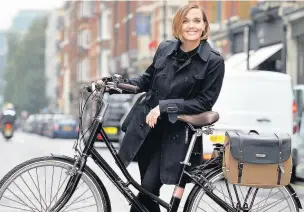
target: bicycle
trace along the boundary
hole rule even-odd
[[[290,185],[271,189],[264,189],[271,192],[268,195],[260,192],[262,188],[245,188],[230,184],[225,180],[222,170],[222,161],[224,149],[222,144],[215,144],[212,159],[197,167],[188,170],[190,156],[197,138],[203,134],[211,134],[213,130],[213,124],[220,118],[216,112],[206,112],[195,115],[179,115],[178,119],[187,123],[193,132],[185,158],[181,163],[182,169],[179,182],[175,187],[170,203],[164,201],[148,192],[135,181],[124,166],[117,153],[102,127],[103,118],[107,109],[107,103],[103,101],[103,96],[106,92],[123,93],[137,93],[138,88],[134,86],[120,83],[121,76],[116,75],[112,77],[104,78],[82,89],[94,94],[97,105],[96,114],[91,126],[91,132],[89,136],[84,142],[85,147],[81,148],[81,139],[76,141],[73,147],[76,151],[74,158],[58,155],[54,155],[32,159],[21,164],[12,169],[0,182],[0,211],[20,211],[51,212],[84,211],[111,212],[110,200],[106,189],[100,178],[86,165],[88,157],[91,157],[124,196],[130,204],[134,205],[140,212],[149,212],[136,198],[135,194],[129,189],[130,185],[151,198],[170,212],[177,212],[179,207],[185,185],[185,180],[194,184],[184,206],[183,212],[205,211],[209,208],[216,212],[221,210],[234,212],[243,211],[281,211],[287,208],[291,211],[298,211],[302,206],[294,190]],[[109,165],[93,146],[98,133],[101,134],[106,145],[118,166],[128,181],[124,182]],[[80,191],[84,184],[88,187],[84,192]],[[33,183],[33,189],[29,188],[29,183]],[[94,204],[89,204],[88,200],[94,200]],[[273,189],[279,191],[271,195]],[[200,206],[201,200],[205,202],[203,206]],[[15,187],[18,192],[11,192]],[[270,204],[271,200],[279,200]],[[278,198],[279,193],[284,198]],[[224,194],[224,187],[226,190],[227,194]],[[25,196],[24,201],[20,198]],[[83,125],[80,123],[81,131]],[[53,182],[59,180],[58,184]]]

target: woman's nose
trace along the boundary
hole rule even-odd
[[[194,26],[194,24],[191,20],[189,23],[189,28],[193,28]]]

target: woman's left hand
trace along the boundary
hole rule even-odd
[[[152,109],[146,117],[146,123],[152,128],[154,128],[155,124],[156,125],[158,117],[160,116],[160,111],[159,106],[156,106],[156,107]]]

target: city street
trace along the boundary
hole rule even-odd
[[[29,134],[21,132],[17,132],[11,141],[6,142],[1,135],[0,138],[0,152],[1,150],[0,159],[1,162],[0,177],[1,178],[10,170],[15,166],[26,160],[36,157],[45,156],[52,154],[50,153],[59,154],[63,154],[71,156],[73,155],[72,147],[73,145],[73,140],[55,139],[51,139],[33,134]],[[89,165],[100,177],[105,185],[107,190],[109,193],[113,212],[121,212],[128,211],[129,206],[128,203],[113,185],[110,181],[108,181],[103,173],[90,160]],[[115,168],[115,164],[109,153],[103,144],[98,144],[98,150],[103,157]],[[167,201],[170,199],[173,187],[171,186],[164,186],[161,191],[161,198]],[[298,182],[294,187],[303,203],[304,203],[304,183]],[[139,174],[136,163],[132,163],[128,169],[132,175],[137,180],[139,180]],[[298,176],[304,176],[304,171],[303,174],[298,173]],[[188,187],[186,193],[186,195],[190,190]],[[184,204],[185,197],[182,202]],[[117,170],[116,166],[115,170]]]

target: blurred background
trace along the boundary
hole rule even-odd
[[[304,3],[300,1],[190,1],[184,0],[160,1],[62,1],[57,0],[47,9],[44,3],[35,3],[35,8],[41,4],[43,9],[21,9],[11,18],[11,25],[0,31],[0,107],[3,103],[10,102],[17,106],[17,111],[25,116],[35,113],[60,113],[78,115],[79,93],[79,88],[82,84],[116,73],[129,77],[143,73],[151,61],[156,49],[160,42],[166,39],[172,39],[172,31],[171,27],[172,19],[178,7],[188,2],[196,2],[204,7],[211,24],[210,44],[221,53],[226,60],[226,69],[231,68],[244,59],[248,50],[256,50],[267,47],[271,47],[262,55],[263,59],[251,62],[251,68],[282,72],[290,74],[295,84],[304,83],[304,41],[303,36],[304,30],[302,16]]]
[[[36,8],[41,4],[44,9],[20,9],[11,19],[11,25],[4,30],[0,31],[0,69],[1,103],[12,102],[17,108],[20,115],[23,110],[24,115],[42,112],[62,113],[76,115],[78,114],[79,87],[84,83],[118,72],[126,77],[142,74],[149,65],[159,43],[166,39],[172,39],[171,25],[173,16],[179,6],[189,2],[185,0],[163,1],[58,1],[48,8],[42,3],[37,3]],[[300,1],[188,1],[198,3],[205,8],[211,24],[211,35],[209,41],[213,47],[219,51],[227,61],[226,69],[232,67],[243,58],[249,48],[255,51],[261,48],[273,47],[263,55],[260,64],[255,61],[251,63],[251,68],[255,68],[287,73],[291,75],[294,83],[299,84],[304,83],[304,59],[303,50],[304,46],[303,7],[304,3]]]
[[[262,70],[287,74],[291,77],[294,99],[290,107],[290,114],[294,116],[295,124],[292,129],[301,136],[301,123],[304,106],[304,30],[304,1],[263,1],[259,0],[243,1],[189,1],[185,0],[133,1],[111,1],[107,0],[91,1],[22,1],[12,0],[5,3],[9,6],[1,6],[0,19],[0,109],[10,102],[15,105],[18,117],[16,126],[19,130],[14,141],[35,146],[41,139],[45,148],[39,147],[39,153],[54,150],[70,148],[72,143],[55,142],[53,138],[74,139],[78,137],[78,120],[80,89],[83,85],[97,79],[117,73],[127,78],[142,74],[151,63],[157,47],[163,40],[172,39],[172,20],[177,9],[182,5],[189,2],[196,2],[204,8],[210,21],[211,33],[209,41],[212,47],[221,53],[225,60],[226,72],[237,70]],[[122,121],[138,97],[138,95],[105,96],[110,104],[104,125],[105,131],[109,134],[109,138],[119,146],[123,134],[120,129]],[[89,124],[94,114],[94,104],[88,102],[84,120],[85,124]],[[304,155],[304,142],[302,137],[299,145],[294,148],[297,155]],[[303,166],[299,160],[297,170],[299,183],[304,176]],[[14,160],[13,165],[35,154],[21,154],[19,160]],[[263,99],[280,98],[277,94],[268,96]],[[304,196],[303,186],[298,188]],[[13,164],[8,163],[6,171]],[[98,141],[102,142],[102,137],[98,136]]]

